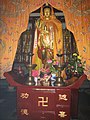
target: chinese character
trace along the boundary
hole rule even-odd
[[[21,114],[24,115],[29,115],[28,110],[29,109],[21,109]]]
[[[62,119],[63,118],[67,116],[64,111],[59,111],[58,117],[59,115]]]
[[[48,106],[48,97],[44,98],[45,97],[38,97],[39,101],[38,102],[38,106],[39,106],[43,105],[41,106],[46,107]]]
[[[27,93],[21,93],[20,97],[24,99],[27,99],[29,96],[29,94]]]
[[[59,100],[63,100],[67,101],[68,99],[67,100],[67,95],[66,94],[62,94],[64,95],[59,94]]]

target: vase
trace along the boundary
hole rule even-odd
[[[73,75],[71,70],[67,70],[67,68],[65,71],[67,78],[66,77],[67,80],[73,77],[71,76]]]
[[[50,81],[44,81],[46,80],[42,81],[41,82],[41,86],[50,86]]]
[[[56,73],[51,73],[51,77],[50,82],[51,82],[51,86],[54,86],[54,84],[56,80]]]

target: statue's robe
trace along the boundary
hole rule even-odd
[[[53,52],[53,59],[57,60],[57,55],[56,55],[58,52],[59,50],[62,54],[63,52],[63,38],[62,27],[62,23],[57,19],[56,18],[54,15],[51,15],[49,20],[46,20],[44,16],[40,19],[38,20],[39,24],[40,26],[40,24],[46,26],[49,33],[48,36],[44,36],[44,34],[47,35],[44,33],[43,32],[43,37],[45,45],[44,47],[46,46],[46,42],[49,48],[50,46],[50,50],[54,51]],[[33,59],[33,63],[36,63],[37,65],[37,69],[40,69],[41,68],[43,63],[41,53],[42,55],[43,49],[41,46],[43,45],[40,46],[40,42],[39,41],[41,32],[41,28],[40,28],[41,26],[37,27],[36,26],[34,41],[33,53],[34,53]],[[48,43],[47,40],[45,42],[45,38],[49,39],[52,43],[53,41],[53,43],[51,46],[49,41]],[[48,59],[50,58],[48,57],[47,57]],[[49,52],[48,50],[47,53]]]

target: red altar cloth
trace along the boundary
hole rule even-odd
[[[61,120],[59,119],[66,120],[70,120],[70,118],[77,118],[78,116],[78,90],[81,85],[83,82],[83,81],[87,79],[86,75],[84,74],[76,81],[72,84],[68,86],[59,87],[55,86],[54,87],[50,86],[28,86],[23,83],[25,82],[23,78],[22,79],[18,77],[15,73],[11,71],[12,72],[8,72],[4,73],[4,75],[6,78],[8,82],[11,86],[13,86],[17,87],[17,110],[18,120],[29,120],[27,119],[36,120],[56,120]]]

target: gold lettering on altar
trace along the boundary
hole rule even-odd
[[[29,115],[28,109],[21,109],[21,114],[24,115]]]
[[[27,99],[29,96],[29,94],[27,93],[21,93],[20,97],[23,99]]]
[[[40,106],[47,107],[48,105],[48,97],[38,97],[39,101],[38,102],[38,106]]]
[[[62,111],[59,111],[58,117],[59,115],[62,119],[63,118],[67,116],[66,112]]]
[[[59,94],[59,100],[63,100],[67,101],[68,99],[67,100],[67,95],[65,94],[61,95],[63,94]]]

